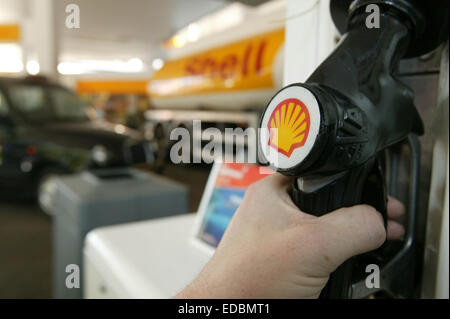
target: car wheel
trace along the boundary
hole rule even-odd
[[[39,208],[45,213],[49,215],[53,215],[53,210],[54,198],[57,188],[57,178],[65,173],[61,171],[55,170],[47,170],[41,174],[37,186],[37,200]]]

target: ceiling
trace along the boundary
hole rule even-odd
[[[139,57],[145,62],[164,54],[159,44],[171,37],[175,32],[202,17],[226,6],[230,2],[223,0],[99,0],[59,0],[55,2],[56,29],[58,33],[60,53],[61,59],[98,58],[106,59],[111,58],[124,58]],[[66,15],[65,10],[66,4],[75,3],[80,7],[80,29],[69,29],[65,27]]]

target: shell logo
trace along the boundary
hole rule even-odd
[[[307,140],[310,127],[310,117],[308,109],[304,103],[298,99],[290,98],[279,103],[272,113],[267,124],[270,134],[268,144],[282,154],[289,158],[294,150],[303,146]]]

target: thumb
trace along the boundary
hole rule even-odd
[[[386,238],[386,233],[382,217],[373,207],[366,205],[360,205],[346,208],[342,208],[328,214],[319,217],[322,228],[324,253],[329,257],[332,264],[336,268],[347,259],[353,256],[373,250],[381,246]]]

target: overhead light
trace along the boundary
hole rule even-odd
[[[194,23],[193,23],[189,25],[187,29],[187,38],[189,42],[194,42],[198,40],[200,35],[200,29],[198,25]]]
[[[171,41],[172,45],[176,48],[180,48],[184,46],[185,45],[187,41],[186,42],[185,34],[179,34],[172,37]]]
[[[8,43],[0,44],[0,72],[9,73],[15,73],[23,71],[22,52],[20,46],[16,44]]]
[[[162,68],[164,65],[164,61],[160,58],[155,58],[152,62],[152,67],[154,70],[158,70]]]
[[[76,63],[70,62],[62,62],[58,64],[57,69],[60,74],[67,75],[74,75],[78,74],[87,73],[82,70],[81,71],[80,65]]]
[[[142,71],[143,67],[143,63],[141,59],[137,58],[132,58],[127,61],[127,65],[131,71],[132,72],[138,72]]]
[[[249,9],[244,5],[239,3],[234,3],[212,14],[208,15],[180,30],[171,38],[168,44],[175,48],[180,48],[186,45],[186,44],[195,42],[200,39],[215,33],[222,32],[227,29],[234,27],[243,22]]]
[[[120,60],[78,60],[67,62],[63,62],[59,63],[57,68],[59,73],[66,75],[71,75],[93,73],[105,72],[120,73],[136,73],[144,71],[144,65],[141,59],[137,58],[132,58],[126,61]]]
[[[40,70],[40,66],[38,62],[34,60],[29,60],[26,65],[26,71],[31,75],[36,75],[38,74]]]

